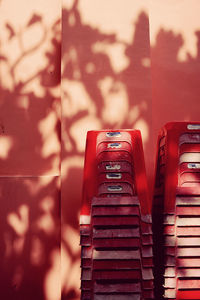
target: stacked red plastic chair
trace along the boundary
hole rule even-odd
[[[156,176],[156,182],[153,213],[153,218],[155,270],[155,279],[157,283],[157,288],[155,291],[156,299],[162,299],[162,297],[168,299],[200,299],[200,123],[173,122],[175,123],[168,123],[161,131],[158,140],[157,169]]]
[[[80,219],[81,250],[81,300],[126,300],[153,299],[152,250],[152,236],[150,212],[143,152],[140,132],[136,130],[121,130],[119,131],[92,131],[88,132],[87,137],[84,172],[83,191],[83,195]]]

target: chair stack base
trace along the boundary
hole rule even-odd
[[[96,197],[92,199],[91,222],[91,228],[82,226],[81,230],[82,262],[81,288],[82,292],[81,299],[86,300],[92,299],[96,300],[113,299],[111,300],[146,299],[154,299],[153,288],[153,276],[152,269],[153,265],[152,248],[152,242],[151,219],[149,216],[142,216],[141,213],[139,201],[137,197]]]
[[[104,130],[88,132],[87,139],[84,173],[83,195],[80,224],[81,224],[81,241],[82,251],[81,266],[82,270],[81,279],[81,300],[118,300],[141,299],[153,299],[153,276],[152,269],[153,265],[151,220],[150,215],[150,204],[147,185],[141,137],[140,132],[136,130],[129,130],[111,131]]]
[[[165,215],[164,221],[165,259],[164,282],[164,299],[200,299],[200,214],[199,216],[200,208],[200,197],[191,197],[177,196],[176,201],[175,214]]]

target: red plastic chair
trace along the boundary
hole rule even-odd
[[[155,279],[157,287],[155,291],[156,299],[186,299],[200,299],[200,123],[196,122],[189,123],[185,122],[173,122],[165,125],[160,132],[158,139],[157,162],[153,213],[154,249],[155,271]]]
[[[83,186],[83,195],[80,219],[81,247],[82,247],[81,258],[81,300],[103,300],[150,299],[154,298],[153,292],[152,255],[152,237],[149,196],[148,194],[143,152],[140,132],[136,130],[125,130],[115,131],[104,130],[102,131],[88,131],[86,147]]]

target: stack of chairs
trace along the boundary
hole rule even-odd
[[[166,124],[159,134],[158,143],[156,178],[153,208],[154,255],[155,270],[154,275],[156,284],[155,289],[155,299],[200,299],[200,123],[175,122]]]
[[[154,299],[153,287],[153,274],[152,235],[150,209],[150,205],[146,177],[142,144],[140,132],[136,130],[104,131],[89,131],[87,137],[85,159],[83,187],[83,195],[80,219],[81,251],[81,300],[125,300]]]

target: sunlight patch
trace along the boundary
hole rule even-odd
[[[101,122],[95,117],[91,116],[87,116],[83,118],[78,120],[79,121],[74,122],[70,129],[70,134],[73,138],[76,144],[76,147],[77,151],[81,153],[84,152],[85,148],[85,144],[87,131],[92,130],[100,130],[101,128]]]
[[[8,158],[10,150],[11,150],[14,143],[13,142],[12,138],[7,136],[0,136],[0,159],[4,159]]]
[[[45,300],[56,300],[60,299],[61,295],[61,277],[60,270],[61,272],[60,257],[60,249],[55,249],[51,252],[50,257],[50,263],[51,265],[49,270],[47,271],[46,276],[44,282],[44,286]]]
[[[103,121],[111,125],[115,125],[116,127],[120,128],[123,123],[126,119],[128,112],[129,106],[128,101],[128,97],[125,85],[122,83],[118,81],[119,82],[114,82],[114,80],[110,77],[106,77],[106,78],[100,81],[99,83],[99,87],[102,93],[104,100],[104,104],[102,116],[103,117]]]
[[[178,61],[183,61],[187,60],[189,54],[193,58],[195,58],[197,54],[196,39],[195,33],[199,28],[199,20],[200,0],[190,0],[174,1],[173,3],[170,1],[154,1],[150,0],[150,10],[151,14],[150,23],[150,33],[151,45],[152,47],[156,46],[156,42],[157,36],[161,28],[166,32],[172,31],[175,36],[180,34],[182,36],[184,43],[180,47],[177,53],[178,57]],[[172,43],[168,38],[168,48]],[[176,40],[174,40],[172,46],[176,45]]]
[[[58,120],[56,115],[55,112],[51,111],[47,116],[47,117],[39,122],[38,127],[41,134],[43,138],[44,142],[42,150],[42,155],[45,159],[46,158],[54,153],[55,154],[59,154],[60,150],[60,142],[58,139],[57,134],[55,131],[56,125]]]
[[[31,243],[30,260],[31,264],[35,266],[40,266],[44,263],[46,256],[45,250],[43,244],[40,239],[36,236],[35,235],[32,239]]]
[[[63,93],[62,98],[62,113],[63,117],[71,117],[77,114],[78,112],[85,111],[85,113],[95,114],[97,109],[94,102],[91,98],[82,82],[74,80],[75,81],[63,79],[65,80],[62,80],[62,89]]]
[[[79,9],[83,25],[87,24],[93,28],[97,28],[101,31],[106,34],[111,34],[115,33],[118,39],[122,40],[128,43],[132,43],[132,37],[135,30],[135,26],[134,22],[137,18],[141,11],[148,12],[148,1],[140,1],[126,0],[126,2],[119,0],[100,1],[98,0],[81,0],[78,4]]]
[[[149,137],[149,129],[147,123],[144,119],[140,118],[134,125],[134,129],[137,129],[141,131],[141,132],[143,143],[146,143],[148,141]]]
[[[8,223],[19,236],[24,236],[28,230],[29,226],[29,209],[27,205],[23,204],[18,208],[18,212],[16,213],[9,213],[7,217],[7,221]]]

